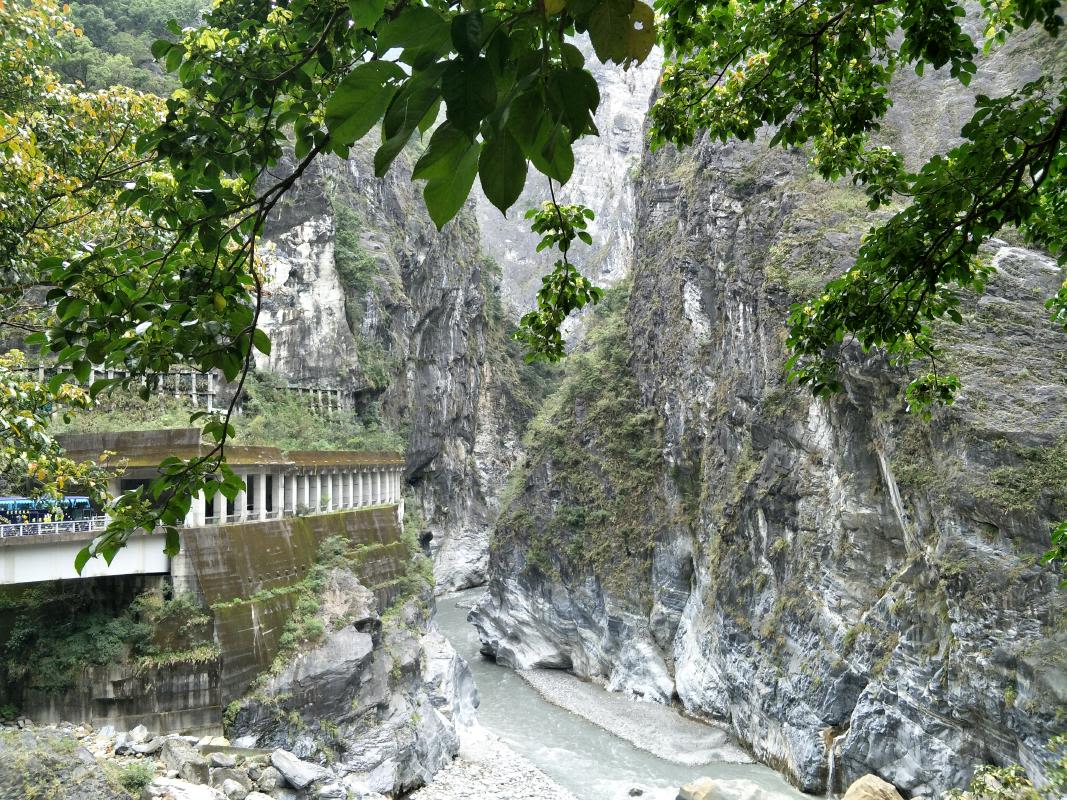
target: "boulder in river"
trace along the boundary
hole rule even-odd
[[[892,784],[872,774],[866,774],[855,781],[851,784],[844,795],[842,800],[903,800],[901,795]]]
[[[711,778],[703,777],[686,784],[681,787],[677,796],[676,800],[712,800],[715,784]]]

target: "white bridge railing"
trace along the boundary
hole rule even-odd
[[[96,516],[85,519],[44,522],[35,522],[4,524],[0,524],[0,539],[22,536],[48,535],[75,532],[88,532],[104,530],[107,524],[107,518],[103,516]]]

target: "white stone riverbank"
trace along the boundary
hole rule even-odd
[[[499,800],[504,797],[513,800],[575,800],[574,796],[480,725],[463,732],[460,753],[453,763],[436,774],[429,785],[413,793],[412,800]]]

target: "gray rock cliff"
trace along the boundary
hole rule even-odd
[[[1067,338],[1053,328],[1042,305],[1064,278],[1050,257],[997,240],[984,251],[997,271],[985,297],[967,299],[967,326],[942,332],[951,363],[966,384],[961,400],[927,423],[905,412],[900,390],[907,376],[890,370],[877,355],[848,352],[844,394],[816,402],[784,379],[784,322],[790,304],[818,290],[827,277],[850,267],[861,233],[874,221],[859,190],[813,179],[803,153],[703,141],[682,154],[666,148],[645,158],[638,185],[632,287],[602,310],[560,389],[527,433],[527,460],[494,533],[488,594],[472,614],[487,652],[512,667],[556,666],[660,702],[679,701],[689,712],[726,721],[758,758],[780,769],[806,791],[840,790],[865,773],[875,773],[911,795],[929,796],[965,783],[976,764],[1018,762],[1040,777],[1047,738],[1067,727],[1067,599],[1052,570],[1037,563],[1053,523],[1067,517]],[[914,161],[951,144],[967,102],[948,80],[902,80],[885,138]],[[983,63],[976,90],[997,93],[1034,70],[1043,51],[1023,45]]]

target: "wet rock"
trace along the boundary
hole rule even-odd
[[[303,789],[324,778],[329,774],[323,767],[300,759],[288,751],[278,748],[271,753],[271,763],[289,785],[298,789]]]
[[[851,784],[843,796],[842,800],[904,800],[900,794],[893,785],[872,774],[867,774],[858,779]]]

